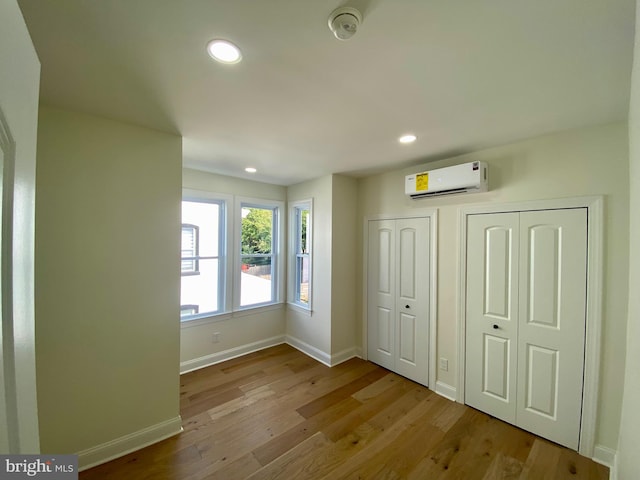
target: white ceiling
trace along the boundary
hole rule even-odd
[[[437,159],[559,130],[623,120],[627,115],[634,30],[635,0],[466,0],[219,0],[19,0],[42,65],[41,95],[43,102],[183,135],[184,166],[284,185],[332,173],[363,174]],[[365,17],[356,35],[349,41],[337,41],[326,24],[331,11],[342,4],[359,8]],[[221,65],[208,58],[205,44],[212,38],[227,38],[241,47],[245,59],[237,65]],[[397,136],[412,131],[420,138],[413,145],[399,145]],[[258,168],[258,174],[245,174],[246,165]]]

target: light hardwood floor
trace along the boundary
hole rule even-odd
[[[608,479],[608,469],[572,451],[542,439],[466,406],[452,402],[425,388],[373,364],[356,358],[330,369],[285,344],[183,375],[181,379],[181,410],[184,432],[177,436],[82,473],[79,479],[90,480],[107,478],[120,480],[171,479],[191,480],[208,479],[280,479],[289,480],[318,479],[462,479]]]

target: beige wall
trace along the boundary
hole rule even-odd
[[[241,349],[253,343],[257,349],[267,340],[275,337],[284,338],[285,330],[285,315],[283,306],[273,309],[260,309],[238,313],[231,316],[225,315],[211,321],[184,322],[181,329],[180,350],[180,360],[184,371],[218,360],[216,355],[236,349]],[[273,185],[188,169],[183,169],[183,187],[186,188],[221,194],[280,201],[286,201],[286,187]],[[218,333],[219,343],[212,343],[213,333]],[[286,223],[286,210],[283,214]],[[242,354],[243,350],[237,352]]]
[[[357,182],[354,178],[338,175],[333,175],[332,228],[333,233],[332,244],[332,262],[331,285],[332,290],[331,315],[331,353],[335,355],[345,351],[352,350],[356,343],[356,323],[357,308],[355,300],[357,296],[356,287],[356,261],[361,251],[357,243],[357,236],[361,223],[357,219]]]
[[[40,111],[37,166],[36,233],[36,354],[41,444],[43,452],[74,453],[176,418],[179,414],[179,266],[181,175],[181,137],[83,114],[43,107]]]
[[[437,356],[449,359],[449,372],[438,370],[438,380],[457,388],[457,336],[458,272],[459,266],[458,209],[461,205],[486,204],[600,194],[605,196],[604,306],[601,381],[596,443],[612,448],[617,445],[623,377],[628,288],[628,218],[629,210],[627,125],[620,123],[553,134],[441,161],[360,179],[358,221],[361,226],[365,216],[377,214],[415,214],[426,208],[439,208]],[[412,173],[476,160],[486,161],[489,165],[491,191],[486,193],[418,200],[411,200],[404,196],[404,175]],[[358,320],[362,315],[362,299],[360,294]],[[362,272],[362,259],[360,255],[357,272]],[[360,274],[358,293],[362,292],[362,279]],[[362,246],[362,225],[358,242]]]
[[[636,27],[636,33],[629,121],[630,175],[630,252],[629,264],[630,268],[629,285],[629,315],[626,335],[627,341],[624,391],[620,434],[618,450],[619,456],[619,467],[618,476],[620,480],[640,478],[640,461],[637,454],[640,437],[640,376],[640,349],[637,344],[640,337],[640,269],[640,253],[637,248],[640,243],[640,83],[640,29]],[[640,22],[640,2],[638,2],[636,26]]]
[[[357,181],[353,178],[340,175],[331,175],[288,187],[288,198],[289,202],[313,198],[313,254],[312,315],[293,309],[287,309],[287,334],[295,340],[303,342],[320,351],[323,362],[332,363],[353,355],[356,343],[355,268],[355,259],[357,255],[356,232]]]
[[[333,200],[332,199],[333,179],[331,175],[288,187],[288,202],[313,198],[312,289],[312,315],[292,309],[287,310],[286,318],[287,322],[286,329],[288,335],[315,348],[329,356],[331,352],[332,279],[331,274]]]
[[[312,315],[293,308],[287,309],[287,335],[295,342],[302,342],[318,350],[315,354],[327,363],[333,364],[351,356],[356,352],[356,306],[354,300],[356,296],[356,278],[355,259],[358,254],[356,241],[357,223],[357,181],[353,178],[340,175],[328,175],[323,177],[288,187],[287,197],[290,202],[313,198],[313,254]]]

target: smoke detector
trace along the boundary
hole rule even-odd
[[[348,40],[355,34],[362,20],[362,15],[357,9],[349,7],[339,7],[330,14],[328,21],[328,26],[338,40]]]

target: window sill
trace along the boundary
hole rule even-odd
[[[237,310],[233,312],[227,312],[205,316],[188,320],[181,320],[181,329],[189,328],[229,320],[235,318],[239,318],[253,315],[257,315],[269,311],[283,309],[283,304],[281,303],[274,304],[265,305],[254,307],[248,307],[241,310]]]
[[[309,317],[311,317],[313,313],[313,311],[309,308],[303,307],[297,304],[293,303],[287,303],[287,307],[288,309]]]

